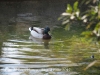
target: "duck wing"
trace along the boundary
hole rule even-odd
[[[29,31],[33,31],[32,30],[38,33],[39,34],[43,34],[44,28],[34,27],[29,27]]]
[[[40,34],[44,34],[43,33],[44,28],[34,27],[33,26],[33,30]]]

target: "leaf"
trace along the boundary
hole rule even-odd
[[[87,1],[85,0],[81,0],[83,1],[79,4],[82,5]]]
[[[92,10],[91,13],[92,15],[96,15],[96,14],[95,10]]]
[[[86,5],[90,3],[92,0],[86,0],[86,4],[85,2]]]
[[[100,27],[98,30],[98,34],[100,35]]]
[[[75,14],[78,18],[79,17],[80,11],[76,11]]]
[[[70,24],[68,24],[65,26],[65,30],[70,30]]]
[[[73,6],[75,12],[76,11],[78,10],[78,1],[76,1]]]
[[[96,60],[92,62],[85,68],[83,69],[86,70],[91,67],[96,63],[97,63],[97,60]]]
[[[90,21],[92,22],[93,20],[94,22],[95,16],[91,16],[89,20]]]
[[[87,19],[84,19],[83,22],[86,23],[87,21]]]
[[[63,25],[68,23],[70,21],[68,20],[62,22]]]
[[[100,4],[99,2],[98,9],[98,17],[100,20]]]
[[[68,13],[72,13],[72,9],[73,10],[71,5],[69,4],[67,4],[67,8],[66,12]]]
[[[86,15],[84,15],[80,18],[83,20],[87,17],[87,13]]]
[[[68,13],[64,12],[66,13],[63,13],[60,15],[65,16],[70,16],[72,14]]]
[[[64,16],[61,16],[57,19],[60,20],[64,18]]]
[[[80,34],[88,38],[89,37],[91,37],[91,31],[85,31]]]
[[[100,27],[100,22],[96,24],[95,29],[96,30],[98,30]]]
[[[71,20],[75,19],[75,16],[72,14],[70,17]]]
[[[67,13],[63,12],[65,13],[62,13],[60,17],[59,16],[58,20],[64,20],[65,18],[65,20],[72,14]]]
[[[90,22],[87,26],[86,29],[89,29],[93,23],[94,22]]]
[[[84,33],[83,31],[81,35],[88,35],[92,32],[90,31],[84,31]]]

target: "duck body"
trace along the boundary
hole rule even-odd
[[[44,39],[51,39],[51,37],[48,32],[50,31],[50,28],[48,27],[44,28],[34,27],[29,27],[30,34],[35,38]]]

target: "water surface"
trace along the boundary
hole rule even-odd
[[[87,75],[92,74],[96,73],[97,74],[98,74],[97,69],[92,72],[93,73],[89,72],[82,72],[82,69],[85,68],[80,66],[84,65],[88,65],[90,62],[85,61],[91,58],[87,55],[84,56],[82,53],[84,52],[82,51],[78,50],[74,50],[78,53],[78,55],[73,52],[72,53],[70,52],[72,48],[71,49],[71,45],[67,43],[66,46],[66,48],[63,48],[63,44],[62,46],[55,43],[59,43],[61,44],[65,41],[61,40],[57,40],[52,34],[53,37],[49,42],[48,44],[43,42],[43,40],[37,39],[32,37],[29,32],[28,29],[29,26],[23,25],[16,26],[12,25],[7,25],[9,26],[1,26],[1,31],[0,36],[1,34],[0,45],[0,75],[80,75],[81,72],[81,74],[82,75],[87,74]],[[81,62],[77,62],[80,60],[84,58],[86,57],[88,58],[84,61]],[[90,55],[98,48],[94,48],[92,53],[87,53]],[[85,52],[85,49],[81,49],[84,50]],[[59,47],[60,46],[62,47]]]

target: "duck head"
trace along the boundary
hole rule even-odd
[[[48,32],[50,31],[50,28],[49,27],[45,27],[45,28],[43,32],[43,39],[51,39],[51,37]]]
[[[43,33],[44,34],[50,35],[47,33],[51,30],[50,29],[49,27],[45,27]]]

